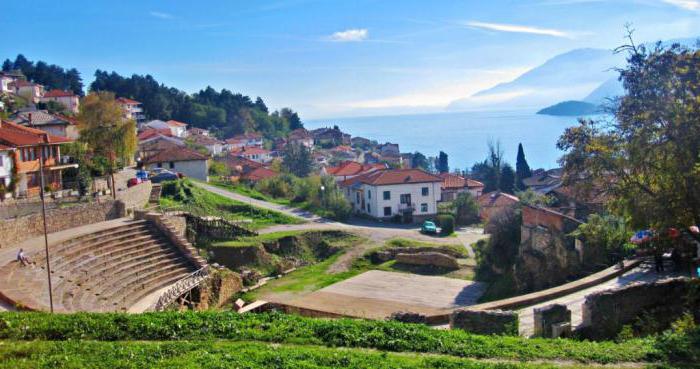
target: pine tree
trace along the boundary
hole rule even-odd
[[[500,190],[503,192],[513,194],[515,189],[515,172],[510,164],[506,163],[502,167],[500,179]]]
[[[449,171],[448,159],[448,155],[442,151],[440,151],[437,161],[437,168],[436,168],[439,173],[448,173]]]
[[[516,162],[516,170],[515,174],[516,178],[515,180],[516,188],[521,191],[527,189],[523,182],[524,179],[531,176],[531,170],[526,160],[522,144],[520,143],[518,147]]]

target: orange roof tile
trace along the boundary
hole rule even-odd
[[[22,126],[8,121],[2,121],[0,124],[0,142],[16,147],[33,146],[44,143],[53,144],[67,143],[74,141],[69,138],[51,135],[41,130],[29,127]]]
[[[55,89],[45,93],[43,97],[48,98],[69,97],[78,97],[73,92],[69,91]]]
[[[342,186],[352,185],[358,182],[376,186],[381,185],[404,184],[439,182],[443,182],[442,178],[419,169],[385,169],[369,172],[342,182],[341,183]]]
[[[147,164],[155,163],[173,161],[182,161],[203,160],[207,160],[208,156],[192,150],[182,147],[174,147],[161,151],[143,160]]]
[[[182,127],[184,127],[188,125],[185,123],[174,120],[168,120],[166,123],[171,126]]]
[[[443,188],[450,189],[457,189],[466,187],[469,188],[473,188],[484,187],[484,184],[478,181],[466,178],[455,174],[449,173],[442,173],[438,175],[444,179]]]

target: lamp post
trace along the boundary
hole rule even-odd
[[[42,206],[42,212],[43,226],[45,245],[45,254],[48,285],[50,308],[50,312],[54,313],[53,302],[52,285],[48,243],[47,226],[46,217],[45,196],[44,185],[45,187],[44,172],[44,154],[45,150],[48,146],[44,143],[39,146],[41,151],[39,156],[40,172],[40,195]],[[44,140],[48,140],[48,136],[44,136]]]

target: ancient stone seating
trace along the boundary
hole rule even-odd
[[[155,227],[144,221],[138,221],[84,235],[53,245],[50,249],[51,270],[53,286],[54,311],[61,312],[94,311],[100,312],[124,311],[144,297],[169,285],[195,271],[196,267]],[[28,257],[37,264],[33,267],[21,267],[18,262],[6,266],[0,275],[0,291],[12,300],[31,308],[48,310],[48,291],[46,281],[45,258],[43,252],[35,252]]]

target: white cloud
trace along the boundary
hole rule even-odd
[[[700,11],[700,0],[661,0],[665,3],[678,7],[689,10],[696,11]]]
[[[464,24],[470,27],[494,31],[502,32],[521,33],[543,35],[557,37],[570,38],[573,36],[567,32],[559,30],[528,26],[481,22],[475,21],[471,21]]]
[[[358,42],[366,40],[368,38],[369,34],[367,29],[348,29],[348,30],[336,32],[329,36],[328,39],[335,42]]]
[[[173,19],[174,17],[173,15],[168,13],[155,11],[151,11],[149,14],[154,17],[162,19]]]

